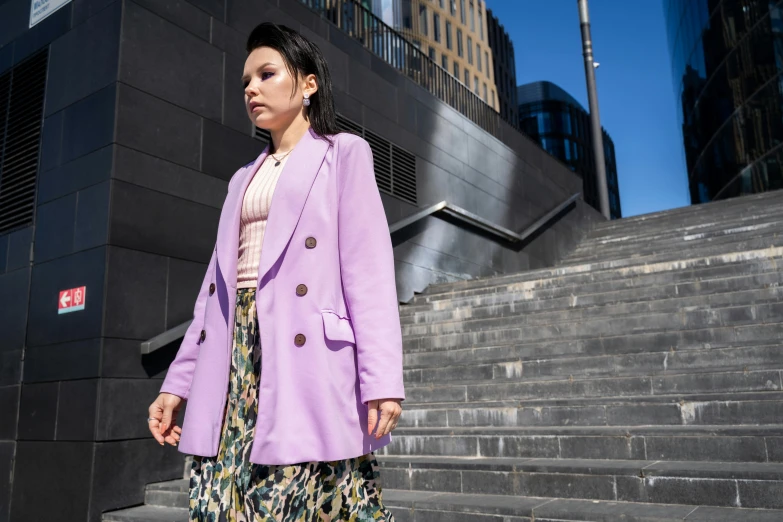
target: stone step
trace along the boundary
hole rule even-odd
[[[783,323],[754,325],[737,327],[720,327],[672,332],[662,332],[584,339],[525,342],[513,342],[461,348],[432,348],[425,350],[403,352],[403,367],[420,367],[449,364],[490,362],[517,359],[553,358],[579,356],[616,355],[660,352],[666,349],[680,351],[754,346],[778,343],[783,336]]]
[[[144,505],[103,513],[101,520],[104,522],[187,522],[189,519],[189,513],[187,508],[178,508]]]
[[[725,216],[718,220],[714,219],[678,222],[676,226],[654,227],[644,226],[638,227],[626,226],[616,229],[614,233],[608,234],[602,228],[592,228],[584,237],[585,241],[581,242],[577,247],[601,246],[612,247],[646,239],[652,242],[682,239],[691,240],[698,240],[703,238],[746,233],[782,225],[780,212],[778,208],[769,207],[754,213],[739,213],[734,216]]]
[[[427,313],[421,313],[414,317],[416,323],[401,323],[403,335],[412,338],[498,329],[582,322],[611,318],[616,321],[625,318],[631,319],[643,315],[668,314],[679,314],[717,310],[732,314],[739,320],[743,320],[743,314],[763,313],[768,315],[761,317],[753,315],[744,316],[745,324],[783,317],[775,314],[783,311],[780,307],[783,287],[777,280],[783,281],[783,271],[766,277],[751,277],[742,283],[747,287],[737,291],[735,282],[706,282],[702,285],[694,284],[692,288],[683,288],[683,296],[678,296],[678,287],[660,287],[654,292],[660,297],[634,301],[633,291],[623,291],[610,294],[559,298],[557,307],[540,308],[547,300],[513,302],[503,305],[491,305],[474,309],[467,307]],[[754,288],[746,288],[754,281],[767,281]],[[705,289],[699,294],[699,286]]]
[[[447,299],[463,295],[468,291],[480,291],[518,285],[519,291],[527,287],[526,283],[554,280],[568,282],[568,278],[580,275],[581,279],[573,281],[578,284],[588,281],[604,281],[658,273],[670,274],[681,271],[692,270],[719,265],[742,265],[750,263],[762,263],[783,258],[783,245],[766,245],[762,248],[750,249],[742,251],[723,251],[707,255],[699,255],[689,251],[686,258],[682,252],[675,253],[667,260],[656,261],[646,258],[632,258],[592,263],[575,264],[532,270],[499,276],[484,277],[467,280],[431,285],[423,292],[414,297],[409,307],[433,301],[437,295],[441,299]]]
[[[779,298],[783,288],[783,271],[770,271],[761,273],[695,281],[663,283],[641,287],[628,286],[634,284],[633,280],[598,283],[581,287],[557,287],[521,292],[494,293],[483,296],[438,301],[438,306],[421,307],[415,312],[401,313],[400,320],[402,326],[458,320],[466,320],[545,312],[556,312],[580,310],[584,313],[600,314],[627,313],[625,309],[643,312],[670,310],[672,305],[678,308],[735,304],[755,302],[759,299]],[[593,289],[605,291],[589,292]],[[727,299],[736,299],[732,303]]]
[[[690,241],[685,244],[678,242],[659,245],[652,243],[644,247],[640,246],[636,249],[623,250],[621,246],[614,252],[610,249],[585,256],[580,256],[572,254],[559,261],[558,266],[577,265],[587,263],[598,263],[612,260],[617,261],[634,261],[643,259],[650,263],[655,262],[676,260],[682,256],[682,251],[687,250],[690,255],[712,255],[724,252],[741,251],[780,246],[783,235],[776,229],[760,231],[756,234],[748,234],[736,237],[726,235],[722,237]]]
[[[701,219],[681,221],[674,226],[659,226],[641,225],[635,226],[631,223],[626,221],[620,222],[623,226],[612,229],[605,229],[603,223],[599,223],[585,235],[586,244],[598,244],[611,245],[629,240],[634,240],[641,237],[661,237],[705,233],[711,233],[723,230],[729,230],[759,223],[772,222],[781,215],[777,207],[771,206],[751,213],[746,211],[736,213],[732,215],[721,216],[717,219]]]
[[[148,484],[145,490],[145,504],[162,507],[188,508],[189,498],[189,479],[179,479],[170,481]]]
[[[379,454],[404,456],[501,457],[563,459],[608,459],[612,460],[713,461],[746,463],[783,462],[783,424],[735,426],[713,425],[594,426],[451,427],[396,427],[391,436],[390,444],[379,450]]]
[[[713,255],[723,252],[743,251],[766,248],[783,245],[783,235],[778,230],[760,235],[743,238],[736,238],[727,237],[686,244],[673,244],[660,246],[653,244],[646,248],[630,249],[626,251],[608,252],[599,252],[584,256],[576,256],[564,258],[556,266],[565,266],[602,263],[609,261],[623,261],[627,263],[644,259],[648,264],[666,261],[677,261],[682,257],[683,251],[687,251],[689,255],[699,255],[704,256]]]
[[[424,313],[445,312],[459,308],[473,308],[514,303],[524,303],[537,309],[548,309],[566,305],[571,306],[609,304],[613,300],[634,302],[669,297],[697,296],[702,291],[709,293],[721,290],[729,291],[746,289],[748,284],[755,284],[754,288],[761,288],[767,285],[776,287],[775,280],[781,277],[780,266],[783,262],[781,258],[752,261],[740,264],[730,264],[672,271],[635,274],[602,280],[596,275],[584,273],[565,277],[505,284],[489,288],[466,290],[450,294],[439,294],[416,305],[411,304],[400,307],[401,322],[408,321]],[[556,299],[562,300],[555,303],[549,302]],[[627,293],[615,296],[619,292]]]
[[[574,250],[562,259],[559,263],[568,264],[600,258],[618,258],[636,255],[645,255],[682,248],[699,248],[708,244],[725,244],[736,243],[759,237],[768,237],[783,233],[783,222],[779,212],[769,216],[749,219],[744,223],[725,223],[699,229],[677,228],[656,233],[633,235],[604,239],[593,239],[581,241]]]
[[[778,463],[748,463],[675,461],[661,462],[650,459],[626,460],[491,458],[473,458],[378,456],[384,498],[384,502],[394,502],[385,496],[387,489],[406,491],[421,491],[518,497],[561,498],[626,502],[757,508],[783,508],[783,499],[780,494],[783,465]]]
[[[442,383],[469,382],[527,382],[544,380],[576,378],[643,375],[650,376],[689,374],[717,371],[736,371],[783,368],[783,345],[779,342],[772,344],[735,347],[686,350],[666,350],[633,354],[545,358],[524,358],[503,359],[493,362],[472,362],[429,364],[403,368],[404,384],[411,387]]]
[[[665,425],[759,425],[780,423],[783,418],[783,391],[769,392],[704,394],[686,394],[640,397],[555,399],[512,401],[485,401],[462,403],[417,403],[406,400],[397,427],[507,427]]]
[[[615,317],[600,316],[540,324],[519,324],[515,318],[494,320],[479,320],[475,323],[467,321],[465,325],[458,323],[449,323],[449,327],[457,331],[449,331],[437,324],[431,326],[423,325],[431,333],[417,336],[405,335],[403,339],[404,350],[411,352],[425,350],[462,348],[526,342],[545,341],[553,339],[585,341],[605,337],[660,333],[665,334],[702,329],[733,328],[737,329],[747,326],[780,324],[783,319],[783,302],[757,304],[697,310],[681,310],[676,313],[659,313],[633,314]]]
[[[775,369],[742,371],[707,371],[698,373],[668,375],[576,378],[564,378],[523,382],[464,381],[457,383],[427,384],[405,384],[406,398],[414,402],[473,402],[499,400],[525,400],[547,398],[644,396],[649,395],[679,393],[736,393],[743,392],[776,391],[783,389],[783,370]]]
[[[447,493],[428,491],[412,491],[383,488],[383,503],[393,512],[396,522],[560,522],[568,521],[613,522],[619,521],[638,522],[737,522],[780,522],[783,518],[783,510],[702,506],[571,499],[464,493]]]
[[[714,221],[729,221],[743,215],[752,215],[765,212],[766,207],[783,204],[783,190],[777,190],[768,192],[724,200],[681,207],[664,211],[650,213],[614,220],[597,222],[594,227],[595,233],[609,233],[620,230],[632,228],[655,228],[666,227],[673,223],[680,227],[683,222],[691,223],[700,223]]]
[[[718,213],[712,212],[702,212],[691,207],[685,208],[680,216],[667,215],[663,213],[648,215],[647,219],[639,220],[635,217],[605,222],[596,222],[587,237],[591,240],[612,237],[620,237],[629,234],[653,233],[657,231],[675,229],[683,226],[706,225],[713,223],[734,223],[753,218],[755,216],[763,216],[769,214],[771,209],[779,208],[783,199],[779,197],[777,201],[768,201],[766,205],[760,205],[742,208],[737,208]]]

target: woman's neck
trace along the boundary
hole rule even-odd
[[[281,131],[271,132],[272,142],[270,145],[270,154],[282,154],[291,150],[309,129],[310,125],[308,121],[302,120],[301,124],[293,124]]]

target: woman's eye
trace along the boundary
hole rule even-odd
[[[272,75],[275,73],[267,72],[265,72],[261,74],[263,80],[267,74],[271,76]]]

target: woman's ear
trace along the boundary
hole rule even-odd
[[[311,96],[316,93],[318,89],[317,78],[314,74],[310,74],[304,78],[303,87],[303,92]]]

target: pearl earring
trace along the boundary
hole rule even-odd
[[[309,106],[310,105],[309,94],[304,93],[303,105],[305,106]]]

